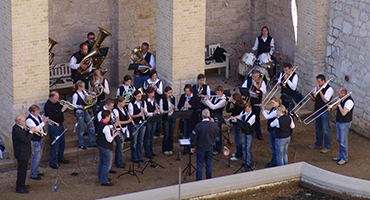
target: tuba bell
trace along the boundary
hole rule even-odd
[[[102,46],[101,45],[103,41],[104,41],[107,36],[112,36],[112,34],[106,30],[100,27],[98,27],[100,31],[96,41],[95,42],[93,48],[92,46],[93,51],[95,49],[106,48],[108,47]],[[93,69],[99,69],[106,56],[97,56],[99,57],[94,57],[92,61],[93,63]]]
[[[135,63],[139,63],[144,60],[144,58],[141,52],[141,48],[142,47],[138,46],[136,47],[132,50],[131,51],[131,60]],[[143,74],[147,73],[149,70],[149,68],[145,68],[147,69],[140,70]],[[136,58],[135,56],[136,54]]]
[[[48,43],[49,57],[49,65],[51,65],[53,63],[55,54],[51,52],[52,48],[57,44],[58,44],[58,42],[50,38],[49,39]]]

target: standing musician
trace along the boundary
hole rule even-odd
[[[266,92],[266,86],[265,82],[260,74],[257,70],[253,70],[251,78],[247,78],[245,82],[243,83],[242,87],[247,88],[249,88],[250,98],[251,96],[250,101],[252,105],[252,110],[256,117],[255,127],[256,135],[259,140],[263,140],[260,127],[260,107],[256,104],[260,104],[262,99],[263,94],[267,93]]]
[[[87,40],[85,42],[88,46],[88,53],[91,52],[92,49],[95,43],[95,34],[93,32],[89,32],[87,35]]]
[[[354,104],[353,100],[351,96],[349,96],[346,98],[343,97],[347,96],[347,89],[343,87],[339,88],[338,93],[339,98],[343,98],[344,98],[340,103],[332,109],[337,109],[336,119],[337,139],[337,140],[339,144],[339,152],[337,157],[333,158],[333,161],[338,161],[337,165],[342,165],[348,162],[348,137],[349,129],[351,125],[353,113]]]
[[[150,159],[154,156],[156,156],[157,155],[153,153],[153,138],[156,131],[156,128],[158,123],[156,122],[150,122],[152,123],[146,122],[146,127],[144,139],[144,146],[145,156]],[[159,109],[155,99],[155,92],[153,87],[148,87],[147,91],[146,89],[146,95],[147,93],[148,97],[144,102],[144,109],[147,113],[147,116],[150,117],[159,114]]]
[[[192,132],[191,137],[191,153],[195,153],[195,147],[197,147],[196,152],[197,167],[196,170],[196,180],[198,181],[202,179],[202,172],[204,160],[206,164],[206,179],[210,179],[212,176],[212,166],[213,146],[215,145],[216,137],[217,133],[219,132],[219,128],[217,126],[213,121],[213,119],[210,120],[210,112],[207,108],[202,111],[202,115],[203,121],[197,124]]]
[[[87,149],[84,142],[83,135],[85,131],[84,127],[84,123],[86,123],[88,128],[88,142],[87,146],[90,147],[97,147],[94,143],[95,135],[95,128],[90,116],[88,109],[84,110],[83,107],[87,105],[84,101],[88,94],[85,90],[85,84],[82,80],[78,80],[74,86],[74,88],[75,92],[72,97],[72,104],[77,106],[78,107],[75,113],[78,123],[78,134],[79,148],[85,150]]]
[[[166,86],[164,90],[164,92],[165,96],[162,97],[159,102],[160,109],[160,113],[163,114],[162,120],[163,124],[163,130],[164,134],[162,146],[162,152],[166,155],[173,155],[172,148],[173,150],[173,144],[174,132],[175,124],[176,120],[171,116],[176,108],[175,104],[176,104],[175,98],[172,94],[172,89],[170,86]]]
[[[281,88],[281,96],[282,104],[287,108],[289,112],[293,109],[294,105],[295,104],[291,101],[296,99],[297,91],[298,76],[294,71],[292,76],[289,75],[292,73],[292,65],[289,63],[284,63],[283,69],[284,71],[280,73],[279,77],[278,82]],[[282,84],[286,81],[285,80],[290,76],[289,80],[287,80],[286,84]]]
[[[221,151],[222,144],[221,129],[221,122],[219,122],[215,115],[222,116],[222,114],[223,110],[226,105],[227,101],[226,102],[226,97],[223,93],[223,87],[220,85],[215,88],[215,90],[216,96],[211,97],[207,95],[202,103],[206,105],[210,111],[212,117],[215,117],[215,122],[218,126],[220,130],[217,135],[216,138],[216,145],[213,151],[213,154],[216,155],[220,153]]]
[[[205,84],[205,75],[203,74],[199,74],[197,77],[197,84],[194,84],[192,89],[193,89],[194,96],[195,95],[199,97],[202,97],[206,95],[210,96],[211,94],[211,90],[209,86]],[[205,109],[207,105],[199,103],[201,104],[200,105],[201,109]],[[199,98],[199,102],[200,102],[202,98]]]
[[[129,94],[129,96],[132,96],[136,89],[135,88],[132,84],[132,79],[130,75],[125,75],[123,81],[122,85],[118,88],[116,93],[116,97],[123,96],[126,94]]]
[[[71,68],[72,74],[71,72],[71,77],[73,80],[74,85],[78,80],[84,81],[86,86],[88,83],[88,72],[91,72],[92,70],[92,62],[90,66],[88,66],[79,62],[87,55],[88,51],[88,44],[84,42],[79,45],[80,50],[72,55],[69,65]],[[82,74],[77,73],[77,69],[81,67],[83,70],[84,68],[84,73]]]
[[[149,45],[149,44],[145,42],[141,44],[141,53],[144,59],[140,63],[140,65],[146,65],[149,67],[149,71],[148,69],[147,72],[144,73],[140,70],[136,69],[134,72],[134,78],[135,76],[134,84],[135,88],[138,88],[143,87],[144,82],[150,77],[148,76],[150,71],[155,69],[155,59],[153,55],[149,52],[148,53]],[[132,63],[134,62],[132,61],[131,61]]]
[[[291,116],[287,114],[287,112],[286,108],[282,105],[277,108],[277,118],[273,121],[270,124],[271,127],[276,127],[276,134],[275,147],[277,163],[278,166],[285,165],[289,164],[288,163],[288,158],[287,154],[288,148],[291,138],[291,129],[294,129],[295,125],[293,120]]]
[[[97,127],[97,144],[99,151],[99,162],[98,175],[98,179],[103,186],[113,186],[113,183],[110,183],[108,177],[112,161],[113,141],[120,133],[118,131],[112,135],[111,131],[115,129],[114,125],[109,125],[108,122],[111,118],[111,111],[107,110],[103,110],[105,111],[102,111],[102,119],[98,122]]]
[[[227,113],[231,113],[231,118],[236,116],[240,114],[245,108],[245,104],[240,93],[234,93],[227,103],[226,110]],[[236,146],[236,153],[234,154],[232,154],[232,156],[230,159],[230,160],[235,161],[239,159],[243,156],[242,151],[242,146],[240,134],[240,127],[236,124],[238,123],[233,122],[233,130],[234,142]],[[230,105],[233,104],[233,108],[230,108]]]
[[[66,103],[63,107],[58,101],[59,99],[59,93],[55,91],[53,91],[49,94],[49,98],[44,107],[45,115],[45,116],[59,124],[59,126],[53,126],[49,124],[48,125],[48,130],[50,137],[50,159],[49,164],[51,168],[56,169],[58,168],[57,161],[63,163],[69,163],[69,161],[64,158],[63,153],[64,155],[65,145],[65,136],[64,134],[57,140],[55,144],[52,144],[52,143],[56,137],[60,135],[64,130],[63,121],[64,123],[64,115],[63,113],[67,110],[68,106]]]
[[[158,100],[160,99],[162,94],[163,94],[163,84],[161,80],[157,78],[157,71],[155,70],[151,70],[149,74],[149,78],[145,81],[143,87],[145,88],[149,87],[153,87],[155,92],[155,96]]]
[[[262,113],[265,119],[269,120],[268,121],[267,130],[268,128],[269,136],[270,148],[272,153],[272,157],[270,162],[266,164],[266,167],[272,167],[277,166],[276,155],[275,147],[276,133],[276,129],[270,126],[271,122],[275,120],[277,116],[277,112],[276,110],[282,103],[281,99],[277,96],[274,96],[271,100],[271,104],[272,108],[268,111],[265,106],[266,105],[261,104]]]
[[[145,126],[139,126],[146,122],[145,121],[146,112],[144,108],[144,104],[142,99],[142,95],[140,91],[136,90],[132,99],[128,106],[128,110],[134,122],[134,126],[132,126],[132,130],[130,130],[131,136],[131,153],[132,161],[136,163],[143,162],[142,149],[143,142],[145,130]]]
[[[254,45],[252,48],[253,51],[256,51],[257,49],[257,53],[256,57],[258,58],[260,54],[265,53],[270,53],[268,54],[272,57],[271,58],[275,64],[276,67],[276,59],[273,55],[275,49],[274,44],[274,38],[271,37],[269,33],[269,30],[267,26],[263,26],[261,30],[261,35],[257,37],[256,37]],[[276,68],[274,68],[273,71],[274,75],[276,72]]]
[[[193,110],[192,115],[190,119],[183,119],[183,138],[185,139],[189,139],[191,131],[193,130],[195,126],[199,121],[199,116],[197,111],[196,110],[200,108],[199,102],[200,102],[197,95],[194,95],[192,86],[190,84],[186,84],[184,88],[184,90],[185,94],[182,94],[179,101],[178,105],[178,109],[181,110]],[[184,149],[183,154],[189,153],[190,151],[189,147],[185,145]]]
[[[25,127],[26,121],[23,116],[20,115],[15,118],[15,124],[12,129],[12,138],[14,153],[14,155],[17,160],[18,165],[17,166],[17,170],[16,193],[28,193],[29,185],[25,185],[25,179],[26,181],[28,163],[31,156],[31,141],[34,136],[36,136],[32,133],[36,131],[36,127],[31,127],[28,131]]]
[[[316,136],[316,142],[312,145],[307,146],[311,149],[321,148],[323,141],[324,138],[324,147],[321,151],[321,153],[326,153],[330,151],[331,151],[331,137],[329,120],[330,116],[330,112],[326,109],[322,109],[325,113],[323,114],[315,120]],[[327,84],[325,88],[323,88],[317,96],[316,99],[311,95],[311,99],[315,101],[315,111],[319,110],[321,108],[330,101],[334,92],[332,87],[328,84]],[[316,78],[318,84],[313,93],[316,93],[326,82],[325,76],[323,74],[319,74]],[[317,115],[321,114],[322,113],[317,113]]]
[[[42,156],[44,145],[44,141],[42,137],[43,136],[34,135],[31,140],[32,140],[32,151],[31,170],[30,178],[36,180],[41,180],[41,176],[45,175],[43,173],[39,173],[38,170],[39,164]],[[36,129],[45,133],[44,128],[43,128],[47,122],[48,124],[49,118],[47,117],[43,119],[39,116],[39,113],[40,109],[38,105],[34,104],[30,106],[29,111],[30,113],[26,120],[26,124],[31,127],[36,127]]]
[[[89,91],[94,92],[98,95],[98,99],[96,103],[93,107],[93,114],[96,115],[101,103],[101,102],[105,100],[105,95],[109,95],[110,91],[109,88],[109,84],[107,80],[108,79],[103,78],[102,73],[100,69],[98,69],[94,71],[93,75],[92,80],[90,80],[88,85]]]

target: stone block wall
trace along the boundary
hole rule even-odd
[[[365,0],[358,1],[350,0],[330,0],[330,10],[328,32],[327,38],[326,61],[327,66],[325,73],[334,78],[332,85],[333,85],[335,90],[342,86],[346,87],[348,91],[354,91],[353,97],[355,102],[354,116],[351,128],[367,137],[370,137],[370,109],[368,105],[370,98],[367,88],[370,83],[370,73],[369,69],[370,65],[370,24],[369,20],[370,14],[370,2]],[[349,76],[349,81],[345,81],[345,76]]]

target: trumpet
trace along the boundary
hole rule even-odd
[[[36,130],[32,133],[35,134],[41,137],[46,136],[46,132],[45,134],[43,131],[36,129],[34,129]],[[28,131],[32,128],[32,127],[26,124],[25,127]]]
[[[59,123],[58,123],[54,121],[49,118],[48,123],[49,125],[54,127],[56,127],[54,126],[59,127]],[[45,117],[46,116],[40,115],[40,117],[44,119]]]
[[[62,106],[67,105],[68,105],[68,109],[73,110],[78,108],[79,107],[67,101],[63,100],[58,100],[58,101]]]

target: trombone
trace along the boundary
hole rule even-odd
[[[266,105],[272,98],[279,89],[279,83],[280,82],[276,83],[274,87],[271,90],[265,97],[265,98],[262,102],[262,104]],[[293,74],[298,68],[298,65],[295,65],[292,70],[288,77],[284,80],[285,81],[280,84],[285,85],[290,78]],[[285,75],[285,73],[284,73],[282,77],[286,76]]]
[[[314,87],[299,103],[295,105],[295,106],[291,111],[291,113],[297,114],[297,113],[311,98],[311,96],[316,99],[318,94],[325,88],[332,79],[331,77],[323,86],[314,93],[313,93],[315,89]]]
[[[32,133],[35,134],[41,137],[46,136],[46,133],[42,132],[41,130],[35,129],[36,130]],[[29,132],[32,127],[26,124],[25,127]]]
[[[310,124],[313,121],[319,117],[324,113],[325,113],[325,110],[330,110],[336,105],[342,101],[350,96],[353,92],[352,90],[351,92],[347,94],[341,98],[337,97],[332,100],[310,115],[303,120],[303,123],[306,125]]]

